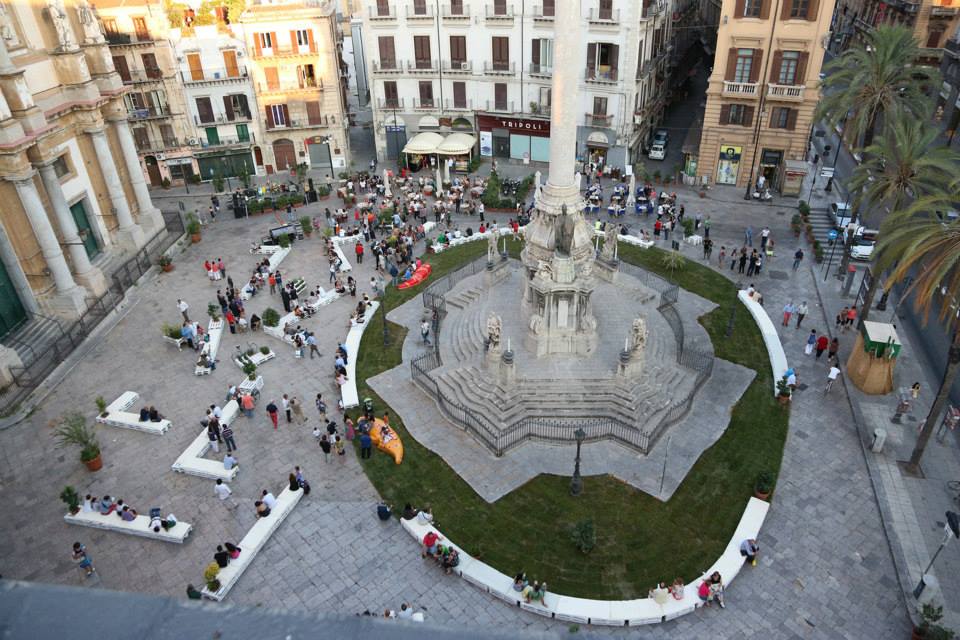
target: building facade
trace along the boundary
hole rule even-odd
[[[0,334],[8,333],[25,321],[31,312],[74,319],[86,309],[88,301],[105,293],[107,286],[101,267],[113,257],[138,250],[157,235],[165,233],[162,215],[153,205],[140,166],[125,101],[127,88],[115,70],[110,50],[100,30],[95,11],[84,1],[51,0],[43,3],[0,2],[0,202]],[[6,361],[10,351],[0,349],[0,366]]]
[[[340,58],[342,39],[334,2],[327,0],[323,2],[285,3],[250,5],[240,18],[240,30],[247,49],[247,70],[251,77],[258,107],[256,116],[263,134],[262,141],[253,146],[254,160],[259,173],[288,172],[299,164],[307,164],[309,168],[334,174],[346,168],[349,162],[348,119],[346,105],[346,79]]]
[[[919,62],[933,66],[939,66],[949,39],[955,34],[960,26],[960,3],[956,0],[895,0],[888,2],[877,0],[844,0],[837,3],[834,44],[841,51],[854,42],[862,42],[866,34],[875,27],[883,24],[908,26],[912,31],[921,49]]]
[[[553,50],[555,0],[497,0],[492,2],[405,0],[376,0],[360,14],[373,111],[377,155],[380,160],[398,161],[407,141],[424,132],[443,134],[470,133],[479,141],[477,152],[483,156],[534,161],[548,160]],[[561,25],[583,33],[578,87],[579,105],[577,156],[581,161],[598,161],[621,168],[635,161],[648,143],[654,126],[661,121],[667,95],[673,19],[670,0],[634,2],[623,0],[583,0],[578,25]],[[429,154],[413,158],[414,162],[427,162]]]
[[[695,174],[698,182],[745,186],[763,176],[766,184],[786,194],[796,194],[806,172],[806,157],[815,108],[819,99],[819,74],[828,40],[834,4],[833,0],[723,0],[715,60],[707,91],[707,100]]]

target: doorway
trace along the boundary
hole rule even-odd
[[[287,139],[281,139],[273,142],[273,147],[276,166],[276,169],[281,171],[295,167],[297,164],[295,147],[292,141]]]
[[[5,336],[22,324],[27,318],[26,311],[23,306],[6,269],[4,264],[0,261],[0,337]]]
[[[82,199],[70,207],[70,210],[78,229],[79,235],[86,251],[88,258],[93,259],[100,251],[92,229]]]
[[[150,180],[151,186],[158,187],[162,186],[162,176],[158,164],[157,158],[154,156],[145,156],[144,161],[146,165],[148,174]]]

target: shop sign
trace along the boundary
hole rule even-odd
[[[481,115],[477,115],[478,125],[480,131],[498,129],[505,129],[510,131],[510,133],[524,135],[533,135],[539,137],[548,137],[550,134],[550,124],[549,120],[535,120],[518,118]]]

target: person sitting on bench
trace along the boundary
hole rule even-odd
[[[155,406],[150,406],[148,413],[149,421],[154,422],[159,422],[163,420],[163,416],[159,413]]]
[[[140,409],[139,415],[139,422],[145,422],[149,421],[149,407],[145,406]]]

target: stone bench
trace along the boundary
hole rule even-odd
[[[175,346],[180,350],[181,350],[186,341],[184,338],[178,338],[174,339],[167,335],[162,335],[164,341]]]
[[[222,461],[209,459],[202,457],[212,448],[206,429],[203,429],[171,466],[172,471],[215,480],[220,479],[227,481],[231,480],[238,474],[238,467],[236,466],[229,470],[225,469]],[[239,405],[236,400],[232,400],[223,407],[221,425],[230,425],[240,413]]]
[[[251,249],[251,253],[257,254],[268,255],[272,255],[282,249],[279,245],[265,245],[261,244],[254,249]]]
[[[421,545],[426,532],[433,531],[442,537],[442,543],[456,548],[460,555],[460,563],[453,571],[473,585],[511,604],[542,616],[575,623],[611,626],[635,626],[660,623],[692,612],[701,605],[697,592],[700,582],[716,571],[722,576],[724,585],[728,586],[739,573],[745,561],[738,550],[744,539],[757,538],[770,505],[766,502],[755,498],[750,498],[735,532],[720,558],[710,568],[684,588],[684,597],[679,600],[672,598],[662,606],[651,598],[617,601],[597,600],[560,595],[547,591],[543,603],[526,603],[512,587],[512,578],[472,557],[447,539],[434,526],[422,524],[416,519],[410,520],[401,519],[401,525]]]
[[[138,400],[139,396],[136,392],[126,391],[106,408],[107,416],[96,415],[95,421],[102,424],[141,431],[157,435],[162,435],[171,427],[171,421],[164,419],[158,422],[147,421],[143,422],[139,419],[139,413],[133,413],[124,411],[129,408]]]
[[[344,273],[352,271],[352,267],[346,257],[340,245],[342,241],[347,240],[355,243],[355,239],[351,237],[345,238],[334,238],[333,241],[334,250],[341,263],[338,273]]]
[[[789,367],[787,359],[775,325],[761,304],[748,295],[748,290],[742,290],[738,292],[738,297],[752,315],[762,335],[770,361],[773,378],[773,394],[777,394],[776,384],[786,373]]]
[[[217,353],[223,332],[224,319],[216,320],[211,319],[208,324],[208,330],[209,340],[205,341],[200,353],[208,356],[209,360],[215,362]],[[209,367],[195,365],[195,375],[199,376],[204,375],[208,375],[213,370]]]
[[[238,367],[242,369],[247,361],[251,362],[258,367],[264,363],[275,358],[277,356],[272,350],[265,354],[259,351],[255,351],[253,355],[248,356],[244,353],[239,358],[233,358],[233,360]]]
[[[251,563],[257,554],[265,545],[272,535],[303,497],[303,489],[292,491],[287,486],[277,497],[277,502],[275,507],[268,516],[259,519],[236,545],[242,550],[238,558],[231,560],[228,566],[221,569],[217,577],[221,584],[219,589],[215,593],[204,587],[202,593],[204,597],[219,601],[224,599],[228,593]]]
[[[178,521],[174,526],[168,530],[161,529],[158,533],[150,527],[151,517],[144,515],[138,515],[133,521],[123,521],[115,512],[103,515],[98,512],[89,512],[81,511],[74,515],[64,514],[64,521],[70,524],[78,525],[107,530],[168,542],[182,544],[192,531],[192,524]]]
[[[337,293],[334,289],[328,292],[321,287],[318,287],[318,300],[313,304],[304,305],[314,311],[317,311],[322,306],[329,304],[342,296],[344,294]]]
[[[368,305],[365,315],[365,320],[360,325],[351,320],[351,326],[344,344],[347,348],[348,362],[346,366],[347,374],[347,382],[340,387],[342,408],[345,410],[359,405],[356,376],[356,362],[363,333],[380,305],[376,300]]]

